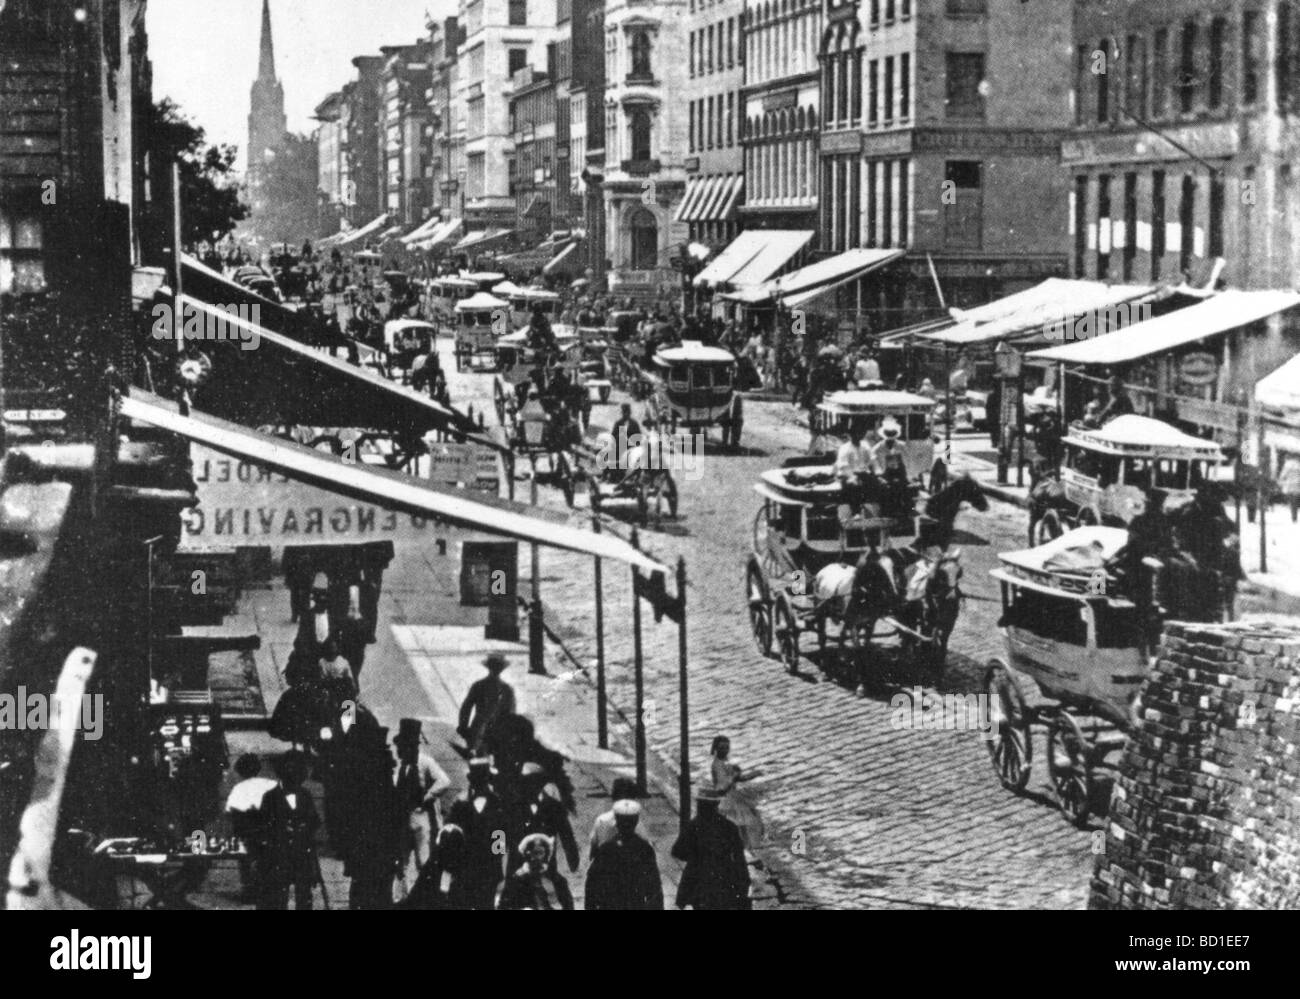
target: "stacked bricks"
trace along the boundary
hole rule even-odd
[[[1130,734],[1112,796],[1103,852],[1098,857],[1091,886],[1090,909],[1161,909],[1294,908],[1300,905],[1300,622],[1261,621],[1224,624],[1169,624],[1155,668],[1141,690],[1137,729]]]

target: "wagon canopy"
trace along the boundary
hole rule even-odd
[[[735,362],[735,356],[728,351],[717,347],[706,346],[698,341],[684,341],[680,347],[672,347],[659,351],[655,357],[656,363],[662,366],[681,363],[720,364],[730,364]]]
[[[935,406],[934,401],[927,397],[911,393],[886,390],[847,390],[833,393],[817,406],[824,412],[837,415],[862,415],[876,413],[929,413]]]
[[[1064,443],[1104,453],[1124,456],[1196,460],[1223,461],[1223,452],[1217,443],[1187,434],[1162,421],[1134,414],[1127,414],[1115,418],[1098,430],[1087,430],[1072,428]]]
[[[459,301],[454,306],[456,312],[473,312],[488,311],[499,308],[509,309],[509,303],[486,292],[481,292]]]

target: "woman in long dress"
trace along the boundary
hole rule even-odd
[[[761,775],[760,770],[745,771],[739,766],[729,761],[730,741],[726,736],[716,736],[712,744],[712,779],[715,790],[724,795],[718,812],[738,827],[747,850],[755,853],[760,847],[764,838],[764,827],[763,820],[743,784]]]

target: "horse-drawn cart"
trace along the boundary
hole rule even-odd
[[[765,472],[754,488],[764,500],[753,525],[753,552],[746,568],[746,593],[752,633],[761,655],[771,655],[774,643],[787,669],[796,673],[800,660],[800,635],[815,632],[824,663],[828,621],[838,625],[840,649],[848,640],[856,659],[871,649],[878,623],[886,626],[882,637],[897,636],[902,654],[941,669],[960,604],[959,557],[937,548],[893,547],[890,537],[903,536],[910,542],[916,537],[917,517],[881,517],[880,506],[867,504],[855,512],[848,507],[844,489],[829,466],[814,466],[795,458],[783,467]]]
[[[457,370],[494,370],[497,362],[497,339],[509,332],[509,307],[507,302],[485,292],[480,292],[456,302],[454,308],[457,318],[455,341],[455,354]]]

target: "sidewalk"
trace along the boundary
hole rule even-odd
[[[1269,509],[1264,522],[1267,572],[1260,572],[1260,522],[1250,523],[1244,506],[1241,513],[1241,544],[1242,564],[1250,583],[1262,590],[1300,599],[1300,523],[1292,523],[1289,508],[1279,503]],[[998,484],[996,459],[986,436],[953,438],[954,470],[959,473],[969,472],[988,495],[1025,509],[1028,505],[1028,468],[1024,475],[1025,486],[1015,486],[1015,467],[1008,471],[1009,484]],[[1229,517],[1236,517],[1236,505],[1230,504],[1225,507]]]
[[[610,750],[599,749],[596,731],[596,696],[593,684],[553,643],[546,648],[546,676],[528,674],[526,645],[485,640],[481,624],[445,625],[433,620],[471,619],[481,611],[460,607],[459,614],[426,609],[443,580],[433,578],[430,564],[412,552],[419,566],[399,552],[381,599],[377,642],[369,647],[361,675],[362,699],[393,733],[400,717],[420,717],[429,745],[425,748],[454,780],[447,801],[465,789],[466,764],[451,748],[459,706],[469,685],[484,673],[480,662],[488,651],[502,651],[511,663],[504,676],[516,690],[519,712],[533,718],[540,740],[569,756],[568,772],[574,784],[578,812],[570,817],[583,857],[577,874],[560,868],[569,881],[578,908],[582,908],[589,832],[595,817],[610,807],[609,790],[616,776],[635,777],[631,725],[611,707],[609,719]],[[279,585],[246,591],[229,626],[258,632],[262,647],[252,654],[268,718],[285,687],[282,675],[297,627],[289,621],[288,592]],[[667,907],[672,908],[681,869],[669,852],[679,830],[675,785],[653,757],[649,762],[649,786],[638,831],[656,848]],[[238,901],[239,877],[235,866],[213,868],[201,890],[188,897],[199,908],[252,908]],[[254,727],[227,733],[231,764],[242,753],[255,752],[267,759],[289,748]],[[348,880],[322,840],[321,865],[331,908],[347,908]],[[320,783],[314,780],[308,783],[320,815],[324,813]],[[756,909],[775,906],[776,892],[755,900]],[[229,772],[222,786],[222,799],[235,779]],[[230,680],[213,675],[214,684]]]

